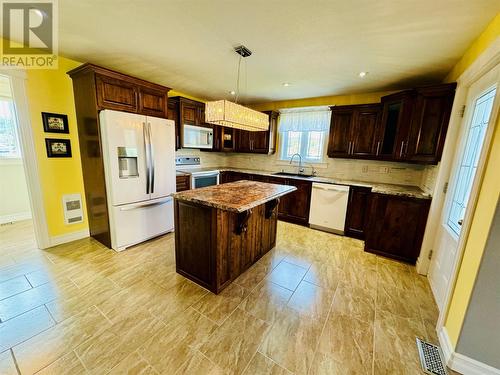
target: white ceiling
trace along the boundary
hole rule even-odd
[[[500,10],[500,2],[496,0],[322,0],[102,0],[59,0],[60,53],[83,62],[88,61],[169,86],[176,90],[207,99],[229,98],[228,91],[235,89],[238,57],[232,48],[242,43],[253,51],[253,55],[245,60],[248,72],[246,90],[243,78],[241,88],[244,103],[404,88],[417,84],[440,81],[451,69],[471,43]],[[359,71],[370,71],[365,79],[358,78]],[[283,82],[291,82],[291,87],[282,87]]]

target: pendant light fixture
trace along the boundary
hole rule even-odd
[[[268,115],[241,105],[237,103],[239,95],[240,70],[241,60],[251,55],[252,52],[242,45],[235,48],[235,52],[240,55],[238,67],[236,94],[235,102],[224,100],[210,101],[206,103],[205,114],[205,122],[226,127],[251,131],[265,131],[269,129],[269,119]]]

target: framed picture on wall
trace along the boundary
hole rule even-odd
[[[72,157],[70,140],[66,139],[51,139],[47,138],[46,140],[45,138],[47,154],[48,158],[63,157]]]
[[[61,114],[42,112],[42,117],[44,129],[45,132],[54,133],[63,133],[68,134],[69,132],[68,119],[67,115]]]

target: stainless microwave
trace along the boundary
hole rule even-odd
[[[185,124],[183,127],[183,141],[182,148],[212,149],[213,144],[213,129],[209,128]]]

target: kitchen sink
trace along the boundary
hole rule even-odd
[[[296,173],[284,172],[276,172],[278,173],[273,173],[273,175],[282,176],[298,177],[305,178],[311,178],[315,176],[311,175],[308,175]]]

